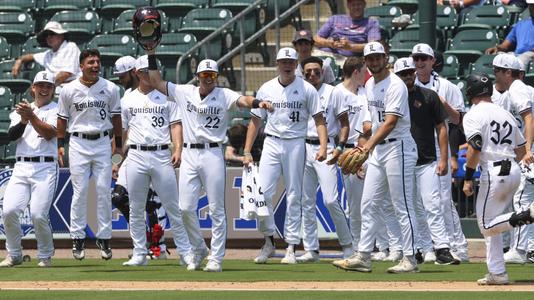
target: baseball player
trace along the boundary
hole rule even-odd
[[[440,265],[451,264],[457,264],[461,262],[453,258],[450,252],[450,244],[440,204],[439,183],[439,176],[445,175],[448,171],[448,142],[447,129],[445,123],[447,115],[438,95],[434,91],[415,85],[415,65],[412,58],[399,58],[394,65],[394,71],[405,83],[409,92],[408,96],[410,108],[411,132],[418,149],[418,158],[415,169],[414,205],[419,229],[428,226],[434,244],[433,249],[424,249],[428,252],[435,249],[436,257],[435,263]],[[433,134],[437,133],[440,147],[440,161],[436,162],[435,139]],[[419,240],[426,237],[420,236],[418,231]]]
[[[125,90],[125,95],[135,89],[139,84],[139,79],[135,75],[135,63],[136,59],[131,56],[125,56],[118,58],[114,65],[113,74],[118,76],[120,84],[122,85]]]
[[[526,155],[524,161],[526,165],[532,164],[532,153],[533,129],[532,105],[533,95],[528,87],[519,79],[521,65],[518,59],[512,54],[498,54],[493,61],[493,66],[495,78],[495,83],[494,90],[497,92],[492,97],[492,101],[511,113],[515,117],[518,127],[524,134],[526,141]],[[505,261],[512,263],[526,263],[526,244],[532,225],[513,229],[511,240],[511,249],[505,254]],[[514,195],[513,208],[517,213],[528,208],[534,199],[534,185],[527,181],[526,176],[522,176],[520,186]]]
[[[39,267],[51,267],[51,258],[54,254],[53,238],[49,221],[49,211],[56,192],[58,173],[56,139],[57,104],[51,100],[54,96],[55,83],[53,73],[42,71],[36,74],[31,89],[31,93],[35,100],[33,103],[22,102],[16,105],[15,111],[10,114],[11,123],[8,132],[9,140],[17,142],[16,153],[16,161],[13,172],[4,194],[3,205],[3,217],[6,239],[7,257],[0,263],[0,267],[10,267],[22,264],[21,230],[19,217],[30,202],[30,211],[37,241]]]
[[[97,200],[97,213],[98,229],[96,233],[97,239],[96,243],[100,250],[103,259],[111,259],[112,255],[110,240],[112,235],[111,200],[110,188],[112,172],[116,174],[118,167],[110,163],[112,154],[109,130],[113,129],[115,147],[114,154],[122,154],[122,141],[119,88],[111,82],[99,76],[100,68],[100,53],[95,49],[86,49],[80,53],[80,65],[82,76],[64,86],[60,94],[58,104],[57,134],[58,142],[58,159],[60,166],[63,166],[63,160],[66,130],[72,135],[69,142],[69,155],[71,179],[73,187],[73,195],[70,214],[70,231],[73,242],[73,255],[75,259],[82,260],[85,256],[85,229],[87,225],[87,197],[90,175],[94,176],[96,184]]]
[[[532,223],[534,219],[534,205],[522,212],[502,213],[512,200],[512,195],[517,189],[520,182],[521,172],[517,161],[523,159],[526,153],[526,141],[516,123],[514,116],[497,105],[491,102],[492,82],[486,74],[471,74],[467,79],[466,95],[473,105],[463,119],[463,126],[468,143],[465,179],[463,189],[464,193],[468,196],[472,195],[474,190],[473,175],[478,164],[481,170],[480,185],[476,203],[476,211],[479,227],[485,239],[487,264],[489,273],[483,278],[477,281],[479,285],[500,285],[509,283],[508,275],[505,268],[503,253],[502,233],[518,226]]]
[[[314,119],[308,118],[308,129],[306,139],[306,158],[304,170],[302,200],[302,215],[303,243],[306,253],[296,258],[297,262],[315,262],[319,260],[319,247],[316,212],[316,205],[317,185],[320,185],[324,203],[328,210],[333,220],[344,257],[350,257],[352,253],[352,238],[345,214],[339,202],[337,183],[337,168],[335,164],[339,156],[343,152],[349,132],[348,110],[343,93],[338,89],[323,82],[323,62],[321,58],[311,56],[301,61],[303,73],[306,81],[315,87],[319,95],[320,105],[324,111],[327,127],[327,133],[329,137],[328,151],[333,156],[327,161],[319,162],[315,160],[315,154],[319,149],[320,143]],[[334,142],[335,135],[339,138],[337,147]]]
[[[410,114],[408,102],[408,92],[405,84],[401,79],[387,70],[387,57],[381,43],[371,42],[364,47],[365,64],[374,76],[366,82],[366,88],[368,103],[373,123],[376,123],[377,129],[367,142],[361,147],[359,151],[371,153],[369,157],[363,191],[362,200],[362,226],[358,252],[348,259],[334,261],[334,265],[344,269],[365,272],[371,272],[371,254],[373,250],[377,228],[376,223],[376,215],[380,214],[380,207],[387,198],[388,189],[390,193],[391,204],[401,227],[403,246],[403,258],[399,264],[387,270],[392,273],[419,272],[415,258],[414,234],[417,230],[414,218],[413,201],[413,191],[414,169],[417,159],[417,147],[410,133]],[[373,204],[364,207],[365,201]]]
[[[454,84],[444,78],[440,77],[433,69],[435,61],[433,48],[426,44],[422,43],[414,46],[412,50],[412,55],[416,68],[416,79],[415,84],[435,91],[439,96],[448,115],[449,127],[455,126],[460,123],[461,115],[465,110],[465,106],[461,90]],[[444,175],[439,177],[439,184],[441,207],[441,213],[445,218],[446,229],[451,242],[452,254],[455,258],[464,261],[468,261],[467,242],[463,233],[458,213],[452,199],[452,175],[457,169],[457,149],[453,149],[452,153],[448,150],[449,155],[451,158],[449,167],[451,171]],[[427,251],[424,258],[426,262],[432,262],[436,259],[434,251]],[[436,149],[437,161],[441,160],[440,153],[439,140],[436,135]],[[452,135],[461,133],[457,130],[451,130],[448,132],[450,141],[456,139]],[[425,228],[420,228],[420,230],[425,230]]]
[[[211,255],[208,262],[203,270],[209,272],[219,272],[223,270],[221,264],[225,253],[226,233],[226,214],[224,206],[225,200],[225,164],[221,146],[225,138],[227,128],[230,117],[230,110],[236,107],[249,107],[267,109],[273,109],[268,101],[262,101],[250,96],[242,96],[229,89],[216,87],[216,80],[219,74],[217,63],[209,59],[205,59],[199,63],[196,74],[199,81],[199,87],[191,85],[180,85],[162,80],[157,68],[155,50],[147,50],[148,55],[149,73],[152,86],[172,100],[176,101],[183,114],[184,146],[179,178],[179,191],[180,207],[188,235],[192,246],[193,256],[192,260],[186,268],[191,271],[199,269],[204,258],[209,254],[200,229],[197,210],[201,187],[206,191],[209,203],[209,213],[212,223]]]
[[[311,56],[312,49],[314,44],[313,35],[311,31],[302,29],[304,30],[296,30],[292,43],[298,55],[299,61],[296,71],[296,76],[304,78],[303,68],[302,70],[301,62],[305,59]],[[334,59],[330,57],[326,57],[323,61],[323,79],[324,83],[330,84],[334,83],[336,79],[333,71],[331,65],[331,60]]]
[[[345,99],[348,109],[349,126],[350,130],[345,148],[353,148],[364,143],[366,138],[370,137],[371,133],[371,117],[368,109],[365,86],[364,87],[367,70],[363,58],[353,57],[349,57],[345,62],[343,66],[343,71],[344,81],[336,86],[336,89],[340,91]],[[361,215],[360,211],[361,203],[361,197],[363,189],[363,179],[355,175],[343,175],[344,186],[349,208],[349,218],[353,249],[357,247],[359,241],[361,226]]]
[[[125,173],[128,185],[130,204],[130,231],[134,246],[132,258],[122,265],[129,266],[139,266],[147,264],[147,251],[146,244],[147,238],[144,212],[147,204],[147,194],[151,183],[161,199],[170,221],[175,240],[184,243],[189,244],[184,230],[178,205],[178,186],[173,166],[179,166],[182,138],[177,125],[180,121],[179,109],[176,103],[168,101],[166,96],[154,89],[150,82],[148,71],[148,58],[146,55],[137,59],[135,63],[135,74],[139,79],[139,86],[121,100],[122,120],[125,132],[124,136],[129,149]],[[172,155],[168,149],[171,141],[171,135],[174,148]]]
[[[262,119],[267,118],[264,146],[259,166],[260,178],[260,184],[264,192],[264,198],[270,213],[269,217],[258,219],[259,231],[265,236],[265,243],[254,262],[260,264],[266,263],[269,257],[275,254],[274,237],[275,230],[272,199],[274,195],[279,177],[283,174],[286,191],[286,197],[287,205],[284,228],[284,238],[288,245],[285,257],[280,262],[284,264],[293,264],[297,263],[294,251],[294,246],[300,243],[300,230],[302,205],[301,201],[302,193],[303,172],[305,164],[305,139],[307,131],[309,118],[313,118],[316,126],[319,146],[315,155],[315,159],[320,162],[326,159],[327,153],[327,133],[325,121],[317,92],[313,86],[295,75],[298,58],[296,51],[291,48],[281,48],[277,54],[277,68],[279,75],[275,78],[263,84],[258,91],[257,97],[271,101],[274,108],[274,112],[268,112],[256,109],[252,109],[245,147],[245,156],[244,165],[248,166],[253,161],[250,152]]]

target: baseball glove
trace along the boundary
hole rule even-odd
[[[369,155],[368,150],[358,147],[353,149],[347,150],[342,153],[338,161],[338,164],[344,174],[356,174],[356,173],[367,159]]]

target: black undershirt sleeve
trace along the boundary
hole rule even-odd
[[[458,156],[459,146],[465,143],[466,141],[465,135],[463,133],[459,126],[455,124],[449,123],[449,142],[451,149],[451,156],[457,157]]]
[[[10,141],[14,141],[18,139],[23,135],[26,125],[19,122],[18,124],[9,128],[8,132],[8,136]]]

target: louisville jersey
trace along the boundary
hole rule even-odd
[[[149,93],[145,95],[141,93],[137,88],[121,99],[122,121],[122,126],[124,130],[128,130],[128,139],[127,144],[154,145],[161,145],[171,143],[170,134],[170,125],[180,121],[177,104],[175,102],[167,101],[167,96],[154,89]]]
[[[49,140],[47,140],[40,136],[38,132],[32,126],[31,122],[28,122],[22,136],[16,142],[16,156],[50,156],[57,157],[57,141],[56,136]],[[40,120],[56,128],[58,107],[55,102],[50,102],[50,103],[39,108],[33,103],[31,104],[33,111]],[[14,111],[10,115],[10,128],[21,122],[21,116]]]
[[[416,78],[415,84],[432,90],[436,92],[440,97],[444,98],[449,105],[454,109],[460,112],[465,112],[465,105],[462,92],[461,92],[460,88],[446,79],[441,77],[435,72],[433,71],[430,77],[429,82],[423,83]]]
[[[69,121],[67,130],[72,133],[74,132],[89,133],[97,133],[109,130],[113,127],[111,120],[112,115],[121,115],[120,102],[120,94],[118,86],[111,82],[105,79],[100,77],[98,81],[90,87],[83,85],[79,80],[75,80],[65,85],[60,92],[58,103],[58,117]]]
[[[526,142],[517,125],[514,117],[507,111],[493,103],[487,102],[481,102],[477,105],[472,106],[463,119],[463,126],[467,141],[471,141],[476,135],[480,135],[482,139],[482,148],[480,158],[480,166],[486,166],[488,162],[506,159],[512,159],[516,157],[514,150],[519,147],[525,145]]]
[[[302,78],[296,77],[292,83],[285,87],[279,83],[278,76],[262,85],[258,91],[256,96],[258,99],[272,102],[274,111],[270,112],[262,109],[252,109],[251,114],[262,119],[267,118],[267,122],[265,128],[265,133],[285,139],[300,138],[306,137],[308,123],[308,119],[322,112],[318,94],[314,86],[303,80]]]
[[[202,99],[198,87],[191,85],[179,85],[169,82],[167,88],[169,95],[169,100],[175,100],[181,112],[183,126],[184,142],[189,143],[222,143],[225,139],[230,115],[229,111],[237,107],[237,101],[241,96],[237,93],[229,89],[216,87],[213,91]]]
[[[346,113],[348,109],[344,100],[343,94],[333,86],[325,83],[323,83],[318,91],[321,109],[323,110],[327,126],[327,132],[329,137],[334,137],[339,133],[340,125],[338,118],[341,114]],[[313,118],[308,118],[308,126],[307,137],[312,138],[318,138],[317,129]]]
[[[408,100],[408,92],[405,83],[396,75],[391,73],[384,79],[376,84],[373,76],[366,82],[366,93],[368,102],[369,110],[373,124],[373,128],[378,127],[385,121],[385,116],[389,114],[394,115],[399,117],[395,127],[388,135],[385,139],[411,137],[410,129],[411,127],[410,114]]]
[[[356,144],[358,138],[363,132],[363,122],[371,122],[371,117],[369,113],[365,87],[359,87],[355,93],[354,93],[343,86],[343,83],[341,83],[336,86],[336,90],[339,90],[343,95],[345,104],[348,110],[349,126],[349,134],[348,138],[347,143],[352,144]]]

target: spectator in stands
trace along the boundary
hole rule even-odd
[[[352,56],[361,56],[365,44],[372,41],[379,41],[381,38],[378,19],[374,18],[364,18],[364,12],[367,2],[364,0],[347,0],[349,14],[341,15],[332,15],[320,29],[314,38],[316,47],[320,49],[312,54],[315,56],[330,55],[336,57],[336,64],[343,65],[346,58]]]
[[[80,51],[77,45],[73,42],[68,41],[66,35],[69,32],[63,28],[60,23],[53,21],[48,22],[43,30],[37,34],[37,40],[42,47],[48,47],[50,49],[40,53],[32,54],[25,54],[17,59],[12,68],[13,77],[17,77],[23,64],[34,61],[44,67],[46,71],[54,74],[56,86],[69,82],[77,78],[80,71],[79,62]]]
[[[227,134],[228,142],[226,146],[225,155],[225,159],[228,165],[235,166],[243,166],[243,161],[244,157],[242,153],[244,147],[247,131],[247,126],[240,124],[236,124],[229,128]],[[263,143],[265,136],[263,132],[263,127],[260,129],[252,147],[251,153],[254,162],[259,162],[263,146]]]
[[[296,71],[296,76],[303,77],[302,67],[300,64],[301,61],[311,56],[312,49],[314,44],[313,36],[310,30],[297,30],[292,43],[298,54],[298,65]],[[323,60],[323,72],[324,76],[323,81],[329,84],[333,84],[336,79],[333,71],[331,65],[331,59],[332,58],[328,57]]]
[[[524,8],[528,7],[527,6],[526,0],[497,0],[497,2],[496,4],[508,5],[512,5]]]
[[[440,5],[449,5],[453,7],[459,12],[460,16],[460,20],[462,19],[464,14],[465,14],[477,6],[480,6],[485,4],[489,0],[437,0],[437,4]]]
[[[486,50],[486,54],[496,54],[499,52],[507,52],[515,49],[514,53],[521,61],[526,66],[528,66],[530,61],[534,60],[534,35],[532,34],[534,31],[534,0],[526,0],[531,18],[523,20],[515,24],[503,42],[495,47],[490,48]]]

